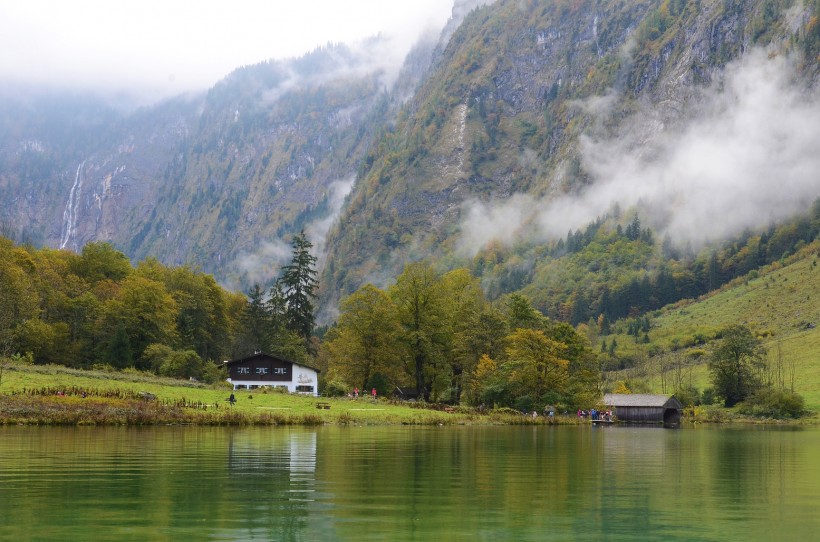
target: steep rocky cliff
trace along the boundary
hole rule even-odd
[[[720,85],[727,64],[758,47],[770,55],[801,59],[796,70],[804,88],[817,88],[817,59],[805,54],[809,49],[806,36],[816,31],[816,6],[797,2],[708,0],[694,1],[588,1],[542,2],[500,1],[472,12],[453,35],[418,92],[402,112],[397,123],[374,144],[334,236],[325,279],[330,293],[347,292],[366,281],[382,282],[395,274],[404,262],[432,255],[445,265],[470,265],[473,254],[494,239],[503,238],[504,232],[487,228],[465,248],[465,222],[470,219],[491,224],[496,205],[505,206],[511,215],[506,222],[530,230],[539,218],[532,208],[585,191],[599,178],[582,148],[592,140],[613,139],[638,150],[702,110],[704,91]],[[583,224],[567,222],[556,232],[560,236]],[[528,236],[520,232],[506,241],[525,240]],[[517,197],[527,201],[528,205],[510,205]],[[594,221],[596,216],[588,212],[584,220]]]
[[[322,48],[302,58],[240,68],[215,85],[206,95],[181,97],[129,114],[103,107],[93,96],[36,95],[22,100],[19,93],[8,92],[2,103],[3,136],[0,157],[1,218],[5,234],[40,244],[77,250],[91,240],[110,240],[136,261],[150,255],[172,264],[193,263],[239,287],[273,274],[281,237],[333,212],[349,189],[367,144],[400,103],[388,89],[393,87],[410,94],[429,63],[433,45],[422,42],[399,75],[392,74],[375,58],[382,44],[377,38],[354,49],[339,45]]]

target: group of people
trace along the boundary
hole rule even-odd
[[[586,410],[578,410],[578,414],[577,414],[579,418],[586,418],[588,417],[592,420],[596,421],[600,420],[611,421],[612,417],[611,410],[599,411],[594,408],[588,411]]]
[[[358,398],[360,394],[360,391],[358,387],[354,387],[352,394],[348,392],[348,397],[353,398]],[[377,391],[375,387],[370,391],[371,395],[374,400],[377,399]],[[366,391],[362,390],[360,395],[365,396],[366,395]]]
[[[543,415],[546,417],[553,418],[555,414],[555,406],[548,405],[544,407]],[[538,418],[538,412],[534,410],[531,413],[526,410],[522,410],[522,414],[526,416],[530,416],[533,418]],[[479,408],[480,411],[484,409],[484,405],[481,405]]]

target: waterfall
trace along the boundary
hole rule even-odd
[[[82,171],[86,161],[84,160],[78,167],[76,173],[74,182],[69,194],[69,197],[64,211],[63,220],[63,226],[59,248],[64,249],[71,240],[76,224],[82,180]]]

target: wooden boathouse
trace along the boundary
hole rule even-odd
[[[661,423],[665,425],[679,425],[681,418],[682,404],[672,395],[644,394],[605,394],[604,403],[607,408],[611,408],[618,421],[632,423]]]

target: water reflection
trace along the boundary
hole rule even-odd
[[[261,471],[268,471],[272,473],[287,474],[288,479],[315,482],[316,462],[316,446],[317,436],[315,432],[307,432],[273,431],[263,432],[252,430],[246,431],[231,431],[228,435],[228,467],[232,476],[239,478],[246,476],[258,478]]]
[[[311,513],[310,505],[315,499],[316,477],[317,437],[316,432],[299,430],[269,430],[242,429],[229,431],[227,435],[227,475],[231,482],[226,508],[239,522],[226,522],[222,535],[231,539],[275,538],[282,540],[295,540],[306,527]]]
[[[793,431],[721,428],[671,430],[617,427],[598,428],[498,427],[452,428],[361,427],[289,428],[0,428],[0,539],[127,540],[215,539],[220,540],[561,540],[572,539],[647,540],[738,540],[809,539],[819,529],[820,469],[813,452],[820,448],[820,430]]]

